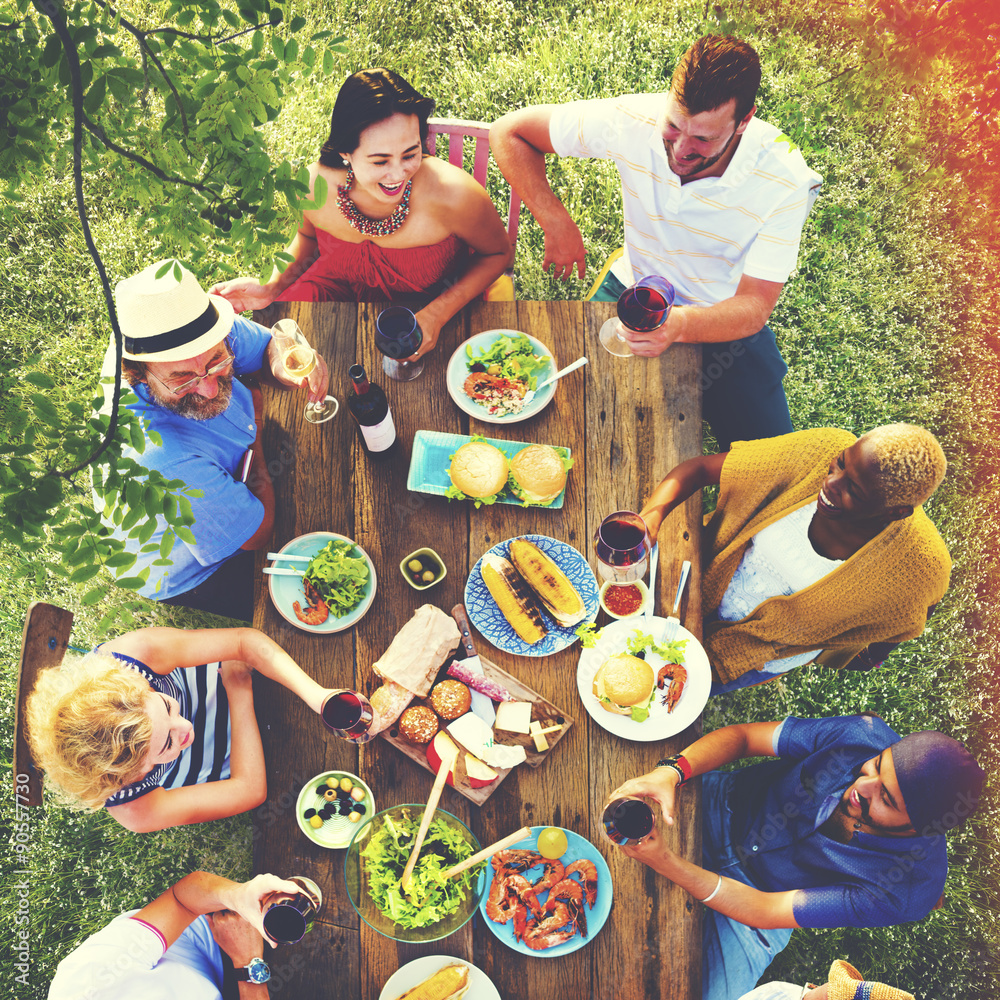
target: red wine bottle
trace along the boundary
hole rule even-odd
[[[354,394],[347,399],[349,409],[357,424],[366,451],[370,454],[380,454],[386,452],[396,441],[396,431],[385,393],[379,385],[369,383],[364,367],[358,363],[349,367],[348,374],[353,384]]]

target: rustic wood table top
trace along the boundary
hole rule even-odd
[[[469,569],[495,543],[526,532],[549,535],[575,546],[595,566],[593,534],[603,517],[616,510],[637,508],[668,469],[701,451],[700,348],[676,344],[659,359],[619,359],[604,352],[596,335],[614,304],[569,302],[472,303],[446,326],[420,378],[405,384],[386,379],[373,340],[377,304],[277,304],[257,317],[267,325],[290,315],[326,359],[342,411],[329,423],[317,426],[303,421],[304,394],[265,390],[265,449],[277,495],[273,550],[308,531],[332,531],[351,537],[369,553],[377,572],[377,594],[368,614],[352,629],[332,635],[312,635],[288,624],[272,606],[259,554],[254,624],[281,644],[305,670],[325,685],[372,692],[379,682],[370,667],[418,605],[429,602],[447,611],[462,600]],[[700,905],[668,881],[610,846],[597,833],[603,801],[617,783],[650,770],[661,757],[678,751],[698,736],[699,724],[665,742],[634,743],[617,738],[594,723],[581,704],[575,683],[580,644],[544,659],[515,657],[496,649],[476,633],[477,649],[577,719],[539,768],[516,768],[480,808],[447,787],[439,805],[465,822],[485,846],[525,825],[559,825],[589,839],[603,853],[611,872],[615,899],[607,923],[578,951],[552,961],[519,954],[499,942],[477,913],[461,931],[429,945],[399,945],[362,923],[345,892],[343,851],[314,846],[297,828],[294,803],[303,784],[326,769],[356,772],[372,787],[378,807],[426,800],[433,781],[429,773],[380,738],[361,748],[335,738],[306,706],[281,687],[258,685],[256,703],[267,764],[268,800],[254,816],[254,870],[312,877],[325,893],[321,916],[303,942],[272,954],[272,985],[305,998],[377,1000],[391,973],[420,955],[450,954],[472,962],[488,975],[504,1000],[554,997],[695,1000],[700,993]],[[482,507],[406,490],[411,444],[419,428],[569,446],[575,459],[561,511],[499,504]],[[508,425],[482,424],[459,411],[445,390],[445,364],[457,346],[477,332],[500,328],[525,331],[552,349],[560,368],[586,353],[591,363],[561,380],[551,405],[528,421]],[[667,615],[683,559],[694,563],[681,621],[700,638],[700,496],[669,516],[659,534],[658,614]],[[387,394],[400,440],[390,460],[373,460],[362,450],[345,399],[350,392],[346,369],[358,361]],[[429,591],[416,592],[397,568],[403,556],[424,544],[433,547],[446,562],[448,577]],[[692,783],[667,841],[685,857],[700,862],[699,782]]]

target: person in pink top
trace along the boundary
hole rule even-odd
[[[302,225],[285,251],[295,260],[282,272],[275,269],[266,285],[251,277],[236,278],[213,286],[212,293],[225,297],[237,311],[263,308],[275,301],[364,301],[407,298],[423,292],[433,296],[416,314],[424,339],[414,358],[433,350],[443,325],[472,299],[486,290],[513,262],[513,250],[502,222],[487,192],[466,172],[422,151],[434,102],[421,94],[397,74],[381,68],[354,73],[342,86],[333,109],[330,132],[317,163],[309,167],[311,196],[315,196],[318,179],[323,180],[329,193],[322,207],[305,211]]]

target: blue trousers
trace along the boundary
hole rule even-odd
[[[733,341],[703,345],[700,385],[703,402],[703,414],[718,442],[718,452],[728,451],[735,440],[753,440],[783,435],[793,430],[782,381],[788,369],[777,348],[773,332],[765,325],[761,330],[749,337]],[[590,301],[616,301],[625,287],[610,270]]]
[[[792,933],[791,929],[758,929],[731,919],[706,906],[703,911],[702,1000],[735,1000],[754,988],[762,974],[777,954],[787,946]],[[703,847],[703,861],[705,867],[726,877],[750,884],[739,863],[731,841],[731,810],[729,801],[734,779],[732,773],[710,772],[702,777]]]

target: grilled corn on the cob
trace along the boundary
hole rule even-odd
[[[586,618],[586,607],[580,595],[563,572],[550,557],[530,541],[520,538],[512,541],[509,547],[510,560],[520,575],[535,593],[555,620],[562,626],[574,626]]]
[[[528,644],[537,643],[546,635],[547,631],[531,590],[509,561],[501,557],[489,555],[483,557],[481,572],[484,583],[504,616],[520,638]]]
[[[463,964],[453,963],[442,968],[431,977],[400,996],[397,1000],[458,1000],[469,991],[469,967]]]

